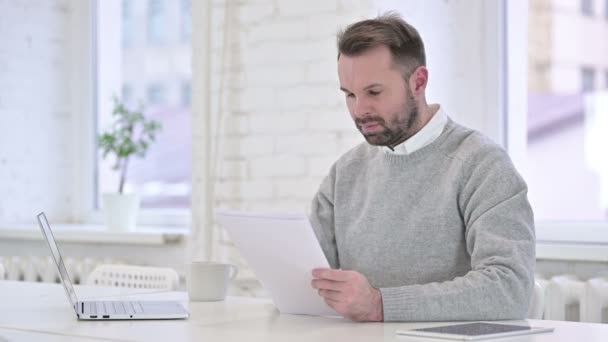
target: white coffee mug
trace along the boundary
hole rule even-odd
[[[237,267],[231,264],[211,261],[196,261],[188,264],[187,283],[188,293],[191,301],[220,301],[225,299],[231,280],[234,279],[238,271]]]

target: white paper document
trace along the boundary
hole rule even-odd
[[[338,315],[332,308],[328,306],[311,286],[313,268],[326,268],[330,267],[311,226],[307,216],[303,214],[277,214],[255,213],[216,209],[216,218],[218,222],[227,232],[241,254],[252,268],[265,289],[270,293],[275,305],[281,313],[332,316]]]

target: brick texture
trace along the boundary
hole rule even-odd
[[[335,0],[289,1],[259,1],[233,2],[235,9],[228,14],[228,26],[223,22],[226,5],[218,1],[214,2],[212,45],[212,107],[217,115],[220,107],[218,97],[222,82],[224,96],[221,116],[224,123],[216,188],[216,206],[248,210],[307,212],[310,201],[334,160],[362,139],[352,123],[338,85],[336,58],[336,32],[353,21],[368,16],[369,5],[368,1],[347,2]],[[251,273],[232,245],[228,236],[216,226],[216,257],[237,263],[243,272],[239,272],[239,287],[251,293]]]
[[[4,222],[32,222],[36,213],[43,210],[55,220],[70,221],[70,209],[73,203],[71,183],[74,168],[72,140],[73,122],[70,112],[69,61],[64,57],[69,55],[69,24],[70,6],[67,0],[48,1],[0,1],[0,36],[2,40],[0,47],[0,194],[0,219]]]

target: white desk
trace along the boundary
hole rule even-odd
[[[49,284],[0,281],[0,337],[9,340],[63,341],[78,340],[93,341],[106,340],[139,341],[323,341],[333,342],[344,341],[433,341],[437,340],[404,337],[395,335],[396,330],[438,325],[434,323],[356,323],[343,319],[278,314],[269,300],[233,297],[221,302],[198,302],[188,303],[186,293],[180,292],[161,293],[111,288],[95,288],[83,286],[75,288],[80,299],[172,299],[182,301],[190,309],[191,317],[186,320],[156,321],[78,321],[66,298],[63,288],[57,284]],[[508,338],[509,342],[575,341],[596,342],[608,342],[608,325],[551,321],[529,320],[531,325],[557,328],[554,333],[541,334]]]
[[[59,342],[97,342],[108,341],[107,339],[99,338],[92,338],[72,336],[67,336],[64,334],[57,334],[38,332],[29,330],[13,329],[4,329],[0,328],[0,342],[30,341]]]

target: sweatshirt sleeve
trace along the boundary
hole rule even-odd
[[[387,288],[381,288],[385,321],[438,321],[524,319],[527,312],[533,289],[535,262],[535,238],[533,214],[527,198],[527,186],[515,169],[505,151],[495,148],[486,153],[477,153],[474,157],[464,161],[461,187],[458,203],[465,228],[465,239],[471,262],[471,270],[463,276],[445,282],[420,284]]]
[[[313,199],[311,206],[310,221],[317,238],[328,261],[331,267],[335,269],[340,267],[335,235],[334,220],[334,197],[335,175],[335,164],[331,169],[330,173],[325,178],[321,184],[319,189]]]

